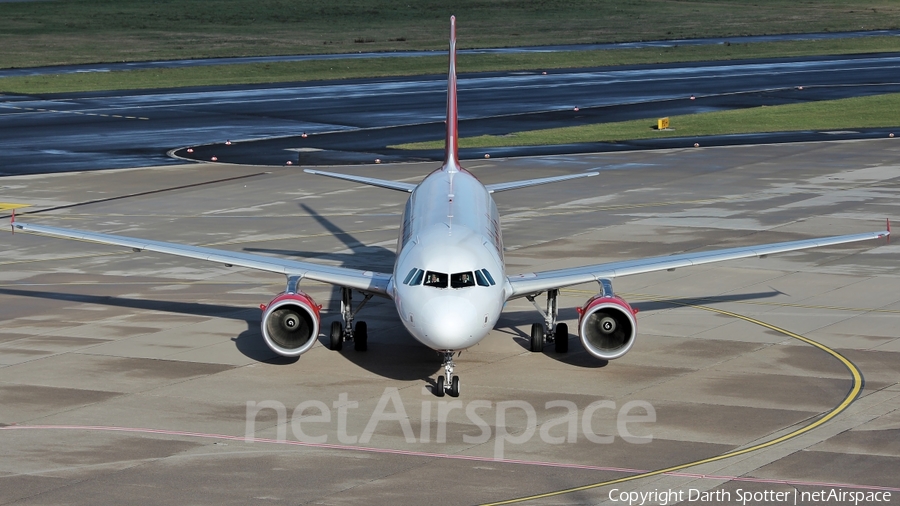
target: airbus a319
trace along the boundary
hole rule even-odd
[[[18,222],[13,221],[13,229],[37,234],[128,247],[138,251],[152,251],[282,274],[288,279],[284,292],[262,307],[261,333],[267,345],[281,356],[296,357],[310,350],[318,340],[321,322],[320,306],[298,286],[305,279],[332,284],[342,288],[341,322],[333,322],[326,340],[332,350],[340,350],[345,342],[353,342],[356,351],[367,350],[368,333],[365,322],[354,322],[357,313],[372,296],[390,297],[405,328],[418,341],[442,354],[444,375],[438,377],[434,394],[459,396],[459,377],[454,374],[454,356],[485,338],[496,324],[507,301],[526,296],[543,316],[543,322],[532,324],[530,350],[538,353],[549,342],[561,353],[568,352],[569,332],[566,323],[557,323],[559,288],[591,282],[599,283],[598,293],[578,309],[577,334],[585,350],[598,359],[611,360],[622,356],[633,347],[637,333],[636,311],[612,291],[612,278],[715,262],[881,238],[890,235],[890,225],[883,231],[613,262],[541,272],[508,274],[504,262],[500,218],[492,193],[598,175],[594,172],[485,185],[461,166],[458,157],[458,138],[455,18],[451,17],[447,100],[445,157],[441,166],[416,184],[312,170],[306,172],[409,193],[400,226],[395,265],[391,273],[370,272],[259,255]],[[353,290],[364,295],[361,303],[353,307]],[[546,292],[546,306],[542,309],[534,298]]]

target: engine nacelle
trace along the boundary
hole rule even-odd
[[[601,359],[610,360],[621,357],[630,350],[634,343],[637,329],[636,312],[624,299],[614,295],[599,294],[587,301],[583,308],[577,309],[580,315],[579,324],[579,335],[584,348],[594,356]]]
[[[266,306],[260,306],[264,310],[261,323],[261,330],[266,343],[271,349],[280,355],[290,357],[296,357],[312,348],[317,340],[320,326],[319,308],[308,294],[300,293],[284,293],[276,297]]]

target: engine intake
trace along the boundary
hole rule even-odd
[[[579,326],[579,335],[585,349],[594,356],[601,359],[610,360],[621,357],[630,350],[634,343],[637,329],[636,312],[626,301],[615,295],[599,294],[588,300],[584,306],[578,310],[580,315]]]
[[[261,323],[261,330],[266,343],[271,349],[280,355],[290,357],[296,357],[312,348],[317,340],[320,324],[319,314],[320,306],[316,305],[312,298],[304,293],[284,293],[272,300],[268,306],[261,306],[264,311]]]

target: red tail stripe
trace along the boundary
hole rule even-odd
[[[456,35],[455,16],[451,16],[449,62],[447,102],[447,107],[445,153],[444,166],[451,165],[458,166],[458,123],[457,100],[456,57]]]

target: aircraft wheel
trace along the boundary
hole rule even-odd
[[[438,377],[434,392],[437,397],[444,397],[445,393],[445,379],[443,375]]]
[[[556,327],[555,342],[555,349],[556,353],[567,353],[568,351],[569,337],[567,324],[563,323],[559,323]]]
[[[531,335],[530,352],[543,352],[544,332],[543,325],[538,323],[532,324]]]
[[[460,393],[460,384],[458,376],[454,376],[451,381],[451,384],[448,393],[451,397],[458,397]]]
[[[367,351],[367,324],[363,321],[361,321],[356,323],[354,335],[354,350],[362,352]]]
[[[343,337],[343,328],[340,322],[334,321],[331,326],[330,339],[329,347],[331,350],[338,351],[342,349]]]

